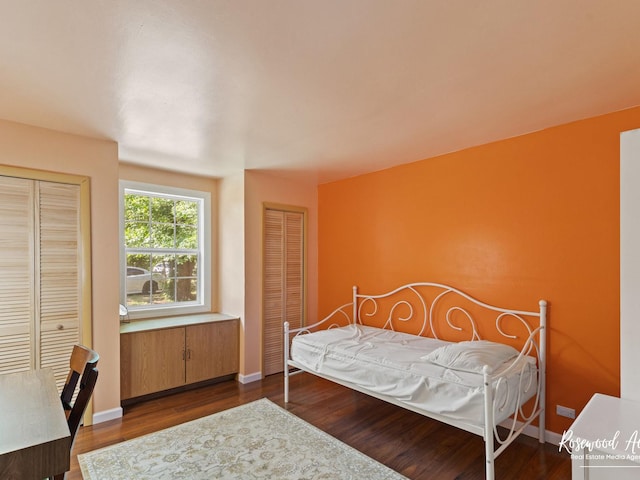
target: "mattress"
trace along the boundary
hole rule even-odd
[[[360,325],[350,325],[346,327],[323,330],[294,337],[291,348],[291,359],[299,366],[305,370],[354,385],[379,395],[393,398],[396,402],[422,411],[444,416],[457,422],[483,428],[484,418],[484,397],[482,365],[478,372],[471,368],[450,368],[435,362],[444,357],[439,354],[462,345],[436,339]],[[497,424],[511,415],[517,407],[518,389],[528,387],[521,397],[520,404],[532,397],[537,389],[536,360],[525,355],[514,369],[500,381],[495,394],[494,413]],[[500,375],[514,360],[513,354],[506,362],[500,358],[493,364],[493,375]],[[473,347],[481,345],[477,342],[463,342]]]

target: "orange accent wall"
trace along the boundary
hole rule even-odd
[[[318,195],[319,221],[319,318],[350,299],[352,284],[367,293],[380,293],[402,284],[417,281],[431,281],[451,284],[490,304],[537,311],[539,298],[549,301],[547,429],[561,434],[572,422],[555,414],[557,404],[581,410],[594,392],[620,395],[619,215],[619,133],[640,127],[640,106],[429,159],[319,186]]]

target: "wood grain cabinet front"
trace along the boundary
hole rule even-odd
[[[162,329],[121,334],[121,399],[125,400],[186,385],[237,373],[239,360],[238,343],[238,323],[236,319],[223,321]]]

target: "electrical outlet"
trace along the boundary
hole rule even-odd
[[[559,405],[556,406],[556,411],[557,415],[572,419],[575,419],[575,410],[571,408],[566,407]]]

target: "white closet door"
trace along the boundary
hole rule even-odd
[[[74,344],[78,343],[80,338],[81,292],[79,247],[80,243],[80,221],[79,217],[80,191],[79,186],[46,182],[38,182],[39,232],[39,315],[40,337],[39,352],[40,368],[53,368],[59,388],[62,388],[69,369],[69,358]]]
[[[291,328],[298,328],[302,326],[304,307],[303,299],[304,285],[304,238],[303,234],[304,230],[303,214],[296,212],[284,212],[285,230],[285,250],[286,254],[285,261],[285,312],[284,319],[289,322]]]
[[[80,341],[81,307],[80,187],[75,185],[0,176],[0,279],[0,374],[39,368],[53,368],[59,389],[63,386],[69,367],[69,358],[74,344]]]
[[[304,313],[304,213],[274,209],[266,209],[264,213],[263,318],[263,376],[283,372],[283,322],[288,321],[292,329],[302,326]]]
[[[283,301],[284,289],[284,217],[283,212],[274,210],[266,210],[264,214],[263,302],[263,375],[268,375],[282,371],[282,356],[278,362],[278,352],[282,350],[283,340],[278,333],[282,328],[284,309]],[[281,364],[279,370],[278,363]]]
[[[34,224],[33,181],[17,178],[0,176],[0,353],[0,373],[10,373],[29,370],[35,367],[35,344],[32,340],[34,334],[35,304],[34,288],[35,284],[34,263]]]

